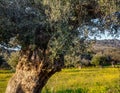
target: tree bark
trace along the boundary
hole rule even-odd
[[[23,57],[18,64],[16,70],[16,72],[12,77],[8,83],[8,85],[6,89],[6,92],[4,93],[41,93],[42,89],[45,85],[50,77],[57,72],[61,70],[62,65],[57,65],[62,63],[59,62],[61,61],[59,60],[55,60],[54,65],[53,63],[51,67],[51,63],[50,65],[49,62],[42,61],[40,62],[35,61],[34,63],[33,61],[31,62],[27,61],[27,58]]]

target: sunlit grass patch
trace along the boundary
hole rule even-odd
[[[47,84],[44,88],[42,92],[43,93],[120,93],[120,70],[117,69],[119,68],[86,68],[78,69],[72,68],[74,69],[64,69],[60,72],[57,73],[51,77]],[[13,73],[11,71],[7,70],[1,70],[0,73],[0,93],[5,93],[5,89],[7,85],[8,80],[9,80]]]
[[[12,75],[13,72],[9,70],[0,70],[0,93],[5,93],[5,89],[7,85],[8,81]]]
[[[119,68],[85,68],[81,69],[63,69],[59,74],[57,73],[51,78],[45,87],[43,91],[43,93],[46,93],[46,89],[48,93],[120,93],[120,87],[119,89],[120,84],[118,83],[120,79],[119,73],[120,73],[118,69]],[[117,86],[119,87],[116,87]]]

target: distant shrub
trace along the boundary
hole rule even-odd
[[[5,57],[1,55],[0,58],[0,68],[3,69],[10,69],[10,67],[8,63],[6,61]]]
[[[100,54],[96,54],[95,57],[94,55],[91,61],[91,65],[92,64],[96,66],[104,66],[108,64],[107,61],[107,57],[104,55]]]
[[[84,58],[81,60],[81,64],[84,66],[89,66],[90,64],[90,60]]]
[[[17,64],[18,64],[19,56],[19,52],[14,52],[12,53],[11,53],[10,57],[8,59],[8,64],[14,69],[15,69]]]
[[[0,56],[0,67],[5,61],[4,59],[3,56]]]

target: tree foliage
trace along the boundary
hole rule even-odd
[[[116,12],[117,11],[119,11],[119,5],[116,5],[120,2],[116,0],[117,1],[111,0],[110,2],[107,0],[89,0],[83,0],[85,1],[79,0],[73,0],[75,1],[69,0],[48,0],[25,0],[27,1],[21,0],[8,0],[4,1],[2,0],[0,4],[1,9],[0,22],[1,26],[0,27],[1,39],[1,43],[6,44],[8,44],[10,40],[14,38],[17,42],[15,42],[23,47],[21,48],[28,47],[34,47],[45,48],[53,41],[57,40],[58,41],[65,41],[60,43],[61,46],[61,43],[66,43],[70,40],[68,39],[74,37],[69,35],[73,34],[79,31],[74,31],[79,27],[85,23],[89,23],[90,24],[91,19],[100,18],[102,18],[106,16]],[[64,40],[67,39],[67,41]],[[43,42],[38,42],[41,41]]]
[[[41,61],[45,59],[47,59],[48,63],[51,67],[50,66],[51,69],[56,59],[60,58],[60,55],[71,54],[73,55],[75,53],[70,53],[69,50],[72,49],[72,51],[80,51],[80,52],[86,48],[86,46],[85,41],[89,41],[89,36],[97,36],[101,33],[104,33],[105,30],[109,30],[110,34],[117,36],[119,36],[120,16],[120,7],[119,5],[120,1],[118,0],[110,0],[112,1],[106,0],[54,0],[1,0],[0,3],[0,44],[7,47],[11,47],[19,45],[21,46],[21,56],[24,56],[23,55],[27,57],[27,61]],[[78,46],[74,43],[79,42]],[[76,48],[72,47],[75,46]]]
[[[104,55],[100,54],[96,54],[95,57],[94,55],[91,61],[92,64],[96,66],[103,66],[107,64],[107,57]]]
[[[11,53],[10,57],[7,59],[8,63],[12,68],[12,69],[16,70],[15,69],[17,65],[19,60],[19,55],[20,57],[19,52],[14,52],[12,53]]]
[[[112,13],[115,12],[119,11],[119,0],[117,1],[112,0],[109,2],[108,0],[102,1],[104,0],[83,0],[85,1],[79,0],[73,0],[75,1],[69,0],[48,0],[42,0],[44,1],[36,0],[25,0],[27,1],[21,0],[7,0],[5,1],[1,1],[0,4],[1,9],[0,12],[1,13],[0,18],[0,40],[1,44],[6,45],[18,45],[22,46],[22,50],[31,49],[32,52],[35,49],[45,49],[49,48],[49,49],[52,53],[51,57],[53,58],[68,48],[70,43],[73,43],[70,41],[76,37],[82,36],[83,38],[87,37],[91,30],[91,33],[97,33],[92,31],[93,26],[94,28],[96,26],[103,30],[102,28],[103,24],[100,24],[102,25],[91,23],[91,19],[101,18],[99,19],[101,20]],[[108,21],[106,17],[106,22],[104,23],[105,25],[113,22],[113,19],[109,20]],[[91,25],[92,28],[90,28],[90,26],[87,30],[87,25]],[[79,27],[84,27],[80,29],[78,30]],[[10,41],[11,41],[15,42],[11,44]]]
[[[53,64],[54,59],[59,58],[60,53],[61,54],[65,54],[74,45],[75,45],[75,41],[81,43],[77,46],[78,51],[84,50],[85,48],[85,44],[83,44],[85,40],[89,40],[89,36],[93,36],[94,35],[98,37],[99,33],[104,33],[104,29],[111,29],[110,33],[118,35],[119,30],[118,32],[120,22],[119,18],[120,14],[119,12],[120,8],[119,4],[119,0],[114,1],[114,0],[109,1],[107,0],[83,0],[85,1],[79,0],[25,0],[1,0],[0,5],[0,44],[1,44],[8,47],[20,45],[21,47],[21,54],[24,54],[28,56],[28,61],[32,60],[32,56],[34,56],[34,59],[41,60],[44,55],[44,53],[46,50],[50,52],[46,55],[51,61]],[[97,23],[95,23],[94,19],[98,19]],[[80,44],[81,46],[80,48],[79,46]]]

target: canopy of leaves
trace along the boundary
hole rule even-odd
[[[17,64],[18,64],[20,54],[19,56],[19,52],[14,52],[12,53],[11,53],[10,57],[7,59],[8,63],[12,68],[13,69],[15,69]]]
[[[91,61],[92,64],[96,66],[100,66],[101,65],[102,66],[107,64],[107,57],[104,55],[100,54],[96,54],[95,57],[94,55]]]
[[[118,0],[110,0],[112,1],[106,0],[1,0],[0,3],[0,43],[6,46],[15,45],[21,45],[23,50],[29,49],[33,50],[37,48],[41,49],[45,49],[49,48],[52,52],[53,56],[56,56],[56,54],[63,52],[71,45],[73,40],[74,41],[76,37],[79,38],[79,37],[83,39],[89,37],[87,36],[91,33],[95,33],[97,32],[92,30],[93,27],[96,27],[100,30],[96,31],[98,32],[102,30],[102,32],[106,25],[106,27],[110,27],[112,25],[115,30],[117,34],[116,29],[118,29],[120,22],[119,24],[120,13],[116,11],[120,11],[120,1]],[[98,18],[100,22],[96,23],[90,20],[92,19]],[[109,16],[113,13],[115,13],[111,16]]]

